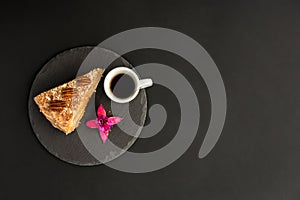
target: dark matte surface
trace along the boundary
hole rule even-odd
[[[45,64],[35,78],[30,91],[28,102],[28,109],[30,121],[34,132],[41,143],[49,152],[58,158],[69,163],[78,165],[87,166],[95,165],[107,162],[118,157],[133,144],[136,138],[128,135],[116,126],[112,127],[109,139],[112,143],[122,149],[113,151],[107,146],[111,146],[110,142],[103,144],[99,135],[98,130],[91,130],[85,126],[85,122],[95,117],[98,106],[102,104],[107,111],[111,111],[110,107],[111,101],[105,94],[103,86],[104,78],[109,71],[116,67],[122,66],[133,67],[125,59],[110,51],[98,48],[98,52],[103,58],[112,57],[116,60],[111,65],[106,68],[96,90],[95,94],[91,97],[90,101],[94,101],[95,107],[92,113],[85,113],[78,128],[83,132],[80,134],[86,134],[86,143],[94,143],[98,146],[98,150],[102,156],[96,159],[91,155],[83,144],[78,135],[78,129],[66,136],[63,132],[53,127],[49,121],[41,114],[38,107],[33,99],[36,95],[69,81],[75,78],[79,68],[86,57],[94,47],[88,46],[86,47],[79,47],[64,51],[55,56]],[[139,125],[144,125],[147,106],[146,95],[145,90],[141,90],[135,100],[130,102],[131,112],[133,120]],[[104,60],[98,63],[97,67],[103,68],[106,61]],[[122,113],[112,113],[116,116],[125,117]]]
[[[300,93],[299,89],[300,71],[300,12],[300,2],[295,0],[275,1],[155,1],[151,0],[127,1],[75,1],[65,3],[59,1],[13,2],[0,5],[1,37],[1,111],[1,181],[0,199],[70,199],[74,200],[107,199],[153,199],[258,200],[300,200],[300,123]],[[126,57],[133,65],[158,60],[177,68],[184,67],[184,72],[195,88],[201,103],[201,117],[200,128],[197,138],[185,154],[173,164],[159,171],[143,174],[128,174],[111,169],[104,165],[93,167],[79,167],[62,162],[49,154],[37,140],[31,128],[27,111],[27,102],[30,88],[36,74],[45,63],[58,52],[81,45],[95,45],[112,35],[124,30],[142,26],[160,26],[175,29],[192,37],[205,47],[218,66],[225,83],[228,100],[228,110],[226,122],[221,138],[209,156],[202,160],[197,159],[197,155],[208,124],[210,114],[208,94],[204,83],[188,64],[176,57],[159,51],[150,51],[134,52]],[[166,89],[161,87],[154,87],[147,90],[150,105],[160,102],[169,107],[170,117],[162,132],[150,139],[138,140],[132,149],[136,151],[147,151],[164,145],[172,139],[172,134],[176,129],[176,108],[178,103]],[[163,95],[170,95],[170,101]]]

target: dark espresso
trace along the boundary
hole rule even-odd
[[[116,97],[124,99],[129,97],[134,93],[135,89],[135,83],[131,76],[128,75],[123,73],[120,73],[113,77],[110,84],[110,89],[112,92]]]

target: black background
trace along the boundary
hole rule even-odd
[[[299,132],[300,104],[299,80],[300,74],[300,4],[298,0],[278,1],[166,1],[140,0],[138,1],[77,1],[63,2],[29,1],[4,3],[0,6],[1,36],[1,80],[1,148],[1,187],[0,199],[7,199],[138,199],[243,199],[300,200],[300,136]],[[199,42],[209,53],[216,63],[222,75],[226,89],[228,101],[228,109],[225,127],[219,141],[209,156],[201,160],[196,158],[209,121],[209,102],[205,85],[202,80],[195,84],[197,76],[187,69],[184,74],[190,78],[198,94],[202,109],[202,119],[199,132],[193,144],[183,156],[171,165],[161,170],[143,174],[130,174],[117,171],[105,166],[87,167],[80,167],[65,163],[50,155],[39,143],[32,131],[29,121],[27,108],[28,96],[33,79],[44,63],[57,53],[72,47],[87,45],[96,45],[108,37],[125,30],[145,26],[154,26],[170,28],[185,33]],[[161,53],[138,52],[128,59],[135,65],[150,58],[157,59]],[[132,148],[138,150],[138,146],[150,150],[154,142],[141,140]],[[171,140],[168,130],[164,130],[156,137]],[[154,87],[149,94],[156,92]],[[167,60],[167,56],[160,56]]]

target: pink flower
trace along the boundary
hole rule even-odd
[[[97,115],[98,117],[94,120],[90,120],[86,122],[86,125],[90,128],[98,128],[99,132],[100,132],[100,136],[104,144],[108,138],[109,132],[112,126],[118,123],[123,119],[119,117],[107,117],[106,112],[102,104],[100,104],[99,108],[98,106]]]

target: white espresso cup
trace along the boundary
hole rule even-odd
[[[152,86],[154,84],[153,83],[152,79],[139,79],[138,75],[132,70],[126,67],[117,67],[110,71],[106,76],[104,80],[104,90],[107,96],[112,100],[118,103],[127,103],[134,99],[138,94],[140,89],[141,89]],[[113,86],[115,85],[116,87]]]

